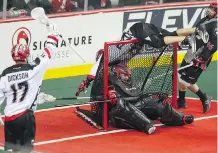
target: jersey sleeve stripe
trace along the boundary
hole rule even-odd
[[[48,48],[46,48],[44,49],[47,54],[50,60],[51,56],[50,52]]]
[[[58,38],[55,36],[48,36],[48,39],[52,39],[55,43],[58,43]]]
[[[5,122],[7,122],[12,121],[16,119],[26,113],[28,110],[26,110],[22,112],[11,116],[5,116],[5,120],[4,118]]]

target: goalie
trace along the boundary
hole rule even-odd
[[[108,109],[109,113],[109,120],[114,127],[121,128],[132,128],[137,129],[146,133],[150,134],[154,132],[155,128],[152,120],[160,119],[160,122],[166,125],[173,126],[181,126],[187,124],[191,124],[194,119],[192,115],[187,115],[187,116],[182,113],[175,111],[169,103],[164,103],[167,98],[167,94],[159,92],[155,93],[149,93],[143,94],[141,90],[135,86],[134,82],[131,78],[131,72],[124,64],[118,63],[109,63],[111,70],[109,77],[108,97],[110,101]],[[91,101],[102,100],[103,90],[103,75],[99,74],[101,67],[101,63],[103,51],[101,49],[97,54],[97,61],[91,70],[91,73],[87,76],[87,80],[83,80],[78,89],[75,96],[77,96],[89,86],[90,82],[94,80],[91,90]],[[103,103],[96,103],[91,105],[91,111],[79,109],[81,108],[76,109],[81,112],[93,120],[99,125],[101,126],[102,121],[103,107]],[[131,98],[123,98],[121,97],[133,97]],[[96,74],[99,77],[95,78]]]

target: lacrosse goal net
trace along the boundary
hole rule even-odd
[[[162,48],[154,48],[150,46],[146,45],[140,46],[142,47],[137,47],[138,43],[139,44],[137,40],[126,40],[128,41],[106,42],[104,46],[104,64],[103,68],[104,82],[104,96],[105,100],[107,99],[108,87],[108,76],[110,72],[110,67],[111,69],[110,63],[116,62],[117,58],[119,62],[126,63],[127,67],[131,70],[131,77],[136,85],[136,86],[140,88],[143,93],[149,92],[166,92],[169,96],[167,99],[168,102],[172,103],[173,107],[176,107],[177,93],[177,51],[178,47],[177,43],[166,46]],[[107,103],[104,103],[103,124],[104,128],[107,128],[108,120],[108,114]],[[131,55],[127,52],[132,51],[134,55]],[[133,48],[135,49],[135,54],[133,49]]]

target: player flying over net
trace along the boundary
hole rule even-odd
[[[36,101],[42,82],[43,76],[49,64],[51,58],[56,49],[56,46],[58,42],[58,32],[56,26],[52,24],[47,25],[48,35],[47,41],[44,49],[44,53],[40,56],[35,59],[34,64],[29,64],[28,61],[31,52],[27,46],[22,44],[17,44],[12,48],[11,53],[12,57],[16,64],[5,69],[2,73],[0,79],[0,103],[1,105],[6,97],[6,106],[4,110],[5,118],[4,131],[5,129],[5,150],[11,150],[14,152],[19,152],[26,153],[31,152],[35,138],[35,133],[36,129],[35,122],[34,112],[37,106]]]
[[[206,69],[210,63],[213,55],[217,50],[217,3],[212,3],[209,7],[206,12],[207,14],[205,18],[201,19],[197,25],[196,24],[196,29],[194,33],[187,37],[184,43],[190,45],[190,47],[187,52],[183,60],[181,65],[182,67],[187,65],[193,62],[193,66],[187,68],[179,71],[179,80],[180,84],[179,89],[178,108],[185,108],[187,107],[185,99],[185,95],[187,88],[194,93],[199,96],[200,99],[202,103],[204,113],[208,112],[210,107],[211,99],[206,93],[203,93],[196,83],[202,72],[206,70]]]

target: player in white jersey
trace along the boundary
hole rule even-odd
[[[28,46],[22,44],[18,44],[13,47],[11,53],[12,57],[16,64],[12,66],[5,69],[2,73],[0,79],[0,106],[6,97],[6,106],[4,110],[5,118],[5,150],[11,150],[15,152],[31,152],[33,149],[33,144],[35,137],[35,133],[36,129],[35,122],[34,111],[36,110],[37,104],[36,105],[37,96],[39,93],[42,82],[43,76],[47,69],[51,58],[53,53],[55,52],[58,41],[58,34],[57,27],[52,24],[47,25],[47,29],[49,33],[45,47],[42,55],[36,58],[33,65],[28,63],[28,57],[30,53]]]

